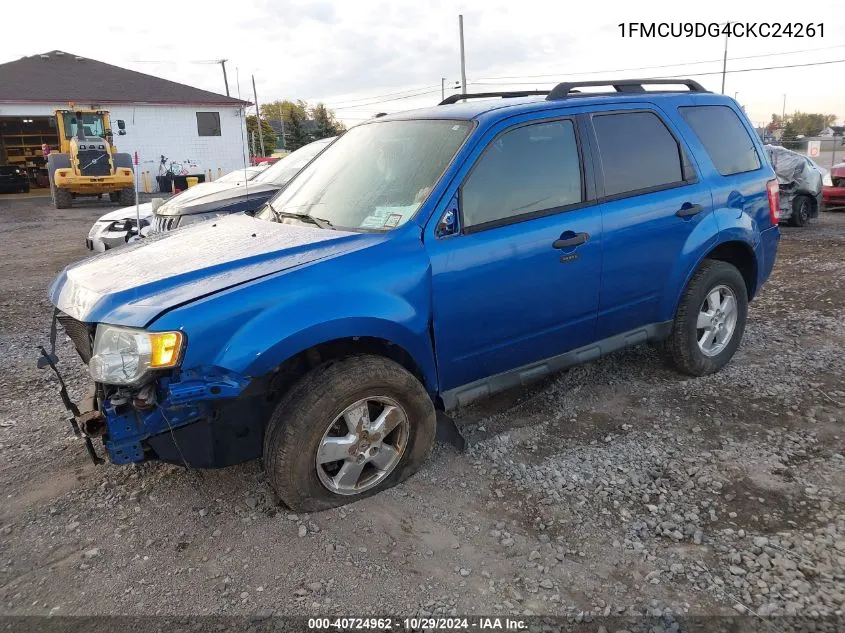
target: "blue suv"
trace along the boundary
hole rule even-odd
[[[67,267],[49,289],[57,320],[75,344],[94,381],[90,396],[80,406],[61,393],[93,459],[100,460],[91,438],[100,438],[111,461],[118,464],[154,459],[199,467],[219,467],[259,457],[279,497],[293,510],[316,511],[360,499],[401,481],[422,465],[446,412],[476,399],[634,344],[659,341],[680,371],[698,377],[717,371],[733,357],[743,335],[749,303],[771,272],[778,245],[778,183],[754,130],[735,100],[708,92],[694,81],[627,80],[559,84],[551,91],[456,95],[431,108],[380,117],[351,129],[304,169],[253,217],[238,214],[180,229]],[[57,368],[54,352],[42,348],[42,363]],[[607,85],[605,93],[578,90]]]

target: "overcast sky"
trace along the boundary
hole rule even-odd
[[[845,119],[845,2],[803,2],[776,0],[681,2],[632,2],[625,0],[581,3],[526,0],[392,0],[314,0],[160,1],[107,5],[95,11],[85,4],[77,20],[68,0],[39,0],[37,21],[30,3],[4,1],[0,62],[57,49],[223,93],[224,87],[220,64],[195,62],[226,58],[231,93],[237,97],[239,76],[241,97],[252,99],[250,77],[254,73],[260,102],[283,98],[325,101],[349,125],[381,111],[391,112],[438,103],[442,76],[450,87],[460,78],[457,14],[464,14],[469,91],[551,87],[556,81],[624,77],[692,76],[714,92],[721,90],[721,60],[726,38],[622,38],[619,22],[795,22],[824,24],[824,38],[729,38],[728,70],[841,60],[834,64],[765,71],[728,73],[724,92],[737,96],[755,123],[767,122],[773,112],[781,113],[785,93],[787,110],[822,111]],[[403,99],[377,103],[398,95]]]

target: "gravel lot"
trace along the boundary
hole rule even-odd
[[[36,346],[47,341],[50,311],[45,289],[61,267],[86,255],[83,242],[87,229],[108,205],[55,211],[44,198],[0,199],[0,348],[6,365],[0,377],[0,614],[360,614],[665,614],[833,614],[845,609],[845,289],[845,214],[825,214],[808,229],[785,229],[775,273],[752,306],[744,342],[733,362],[717,376],[689,380],[667,367],[648,345],[563,373],[537,386],[503,394],[460,413],[473,443],[467,454],[439,444],[421,472],[405,484],[357,504],[319,514],[295,516],[277,505],[257,462],[215,471],[191,471],[155,463],[132,467],[94,466],[64,420],[52,374],[35,368]],[[85,378],[67,340],[59,351],[76,397],[81,394]]]

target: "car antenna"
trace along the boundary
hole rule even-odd
[[[242,143],[242,156],[243,174],[245,191],[247,200],[249,199],[249,180],[247,176],[246,141],[244,135],[244,130],[246,126],[246,109],[242,104],[240,111],[242,118],[243,116],[244,123],[238,127],[240,128]],[[241,97],[239,79],[239,67],[236,67],[236,82],[238,93],[238,98],[240,101]],[[256,219],[254,214],[249,214],[255,219]],[[260,126],[260,121],[258,123]]]

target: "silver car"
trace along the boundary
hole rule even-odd
[[[132,205],[109,212],[98,219],[91,228],[86,240],[86,247],[92,252],[102,252],[137,240],[139,235],[151,226],[153,219],[152,203],[147,202],[139,205],[138,211],[140,216],[140,232],[137,226],[136,206]],[[200,190],[213,183],[227,183],[227,186],[251,180],[267,169],[269,165],[260,165],[238,169],[224,175],[211,183],[201,183],[191,188],[191,191]]]

